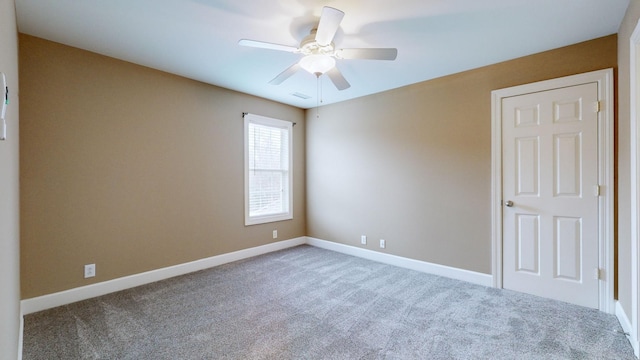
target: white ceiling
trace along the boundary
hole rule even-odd
[[[280,85],[269,85],[269,81],[300,58],[299,54],[238,46],[237,41],[244,38],[295,46],[316,25],[323,6],[331,6],[346,12],[334,41],[337,47],[347,48],[370,47],[396,47],[399,55],[395,61],[339,60],[337,65],[352,87],[339,92],[328,79],[321,78],[322,104],[328,104],[383,91],[490,64],[617,33],[630,0],[282,0],[16,0],[18,28],[20,32],[212,84],[303,108],[316,107],[318,84],[314,75],[301,71]],[[299,92],[311,96],[307,101],[292,95]]]

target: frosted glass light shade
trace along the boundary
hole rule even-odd
[[[326,55],[317,54],[313,55],[308,55],[302,58],[299,62],[300,66],[304,69],[310,73],[315,74],[323,74],[331,69],[335,66],[335,60],[333,57]]]

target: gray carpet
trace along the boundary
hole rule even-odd
[[[30,359],[635,359],[630,345],[614,316],[597,311],[509,291],[494,289],[399,268],[309,246],[300,246],[203,271],[25,316],[23,359]]]

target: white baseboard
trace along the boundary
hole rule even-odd
[[[492,286],[492,275],[430,263],[327,241],[309,237],[300,237],[292,239],[215,256],[190,262],[115,279],[32,298],[21,300],[21,306],[22,314],[25,315],[127,289],[178,276],[232,262],[304,244],[318,247],[374,261],[418,271],[464,281],[488,287]]]
[[[615,301],[615,314],[622,328],[625,333],[629,334],[627,337],[632,346],[634,350],[634,354],[638,357],[640,349],[640,346],[637,335],[633,329],[632,324],[629,318],[621,305],[619,301]]]
[[[219,255],[186,263],[137,274],[80,287],[29,299],[21,300],[21,308],[24,315],[111,293],[189,273],[248,258],[300,245],[307,243],[305,237],[291,239],[268,244],[256,247]]]
[[[307,237],[307,244],[318,247],[370,260],[413,270],[454,279],[489,287],[493,286],[493,275],[480,273],[462,269],[445,266],[389,254],[374,251],[338,243]]]

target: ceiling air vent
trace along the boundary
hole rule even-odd
[[[291,93],[291,95],[302,99],[307,99],[311,98],[311,96],[297,92],[293,93]]]

